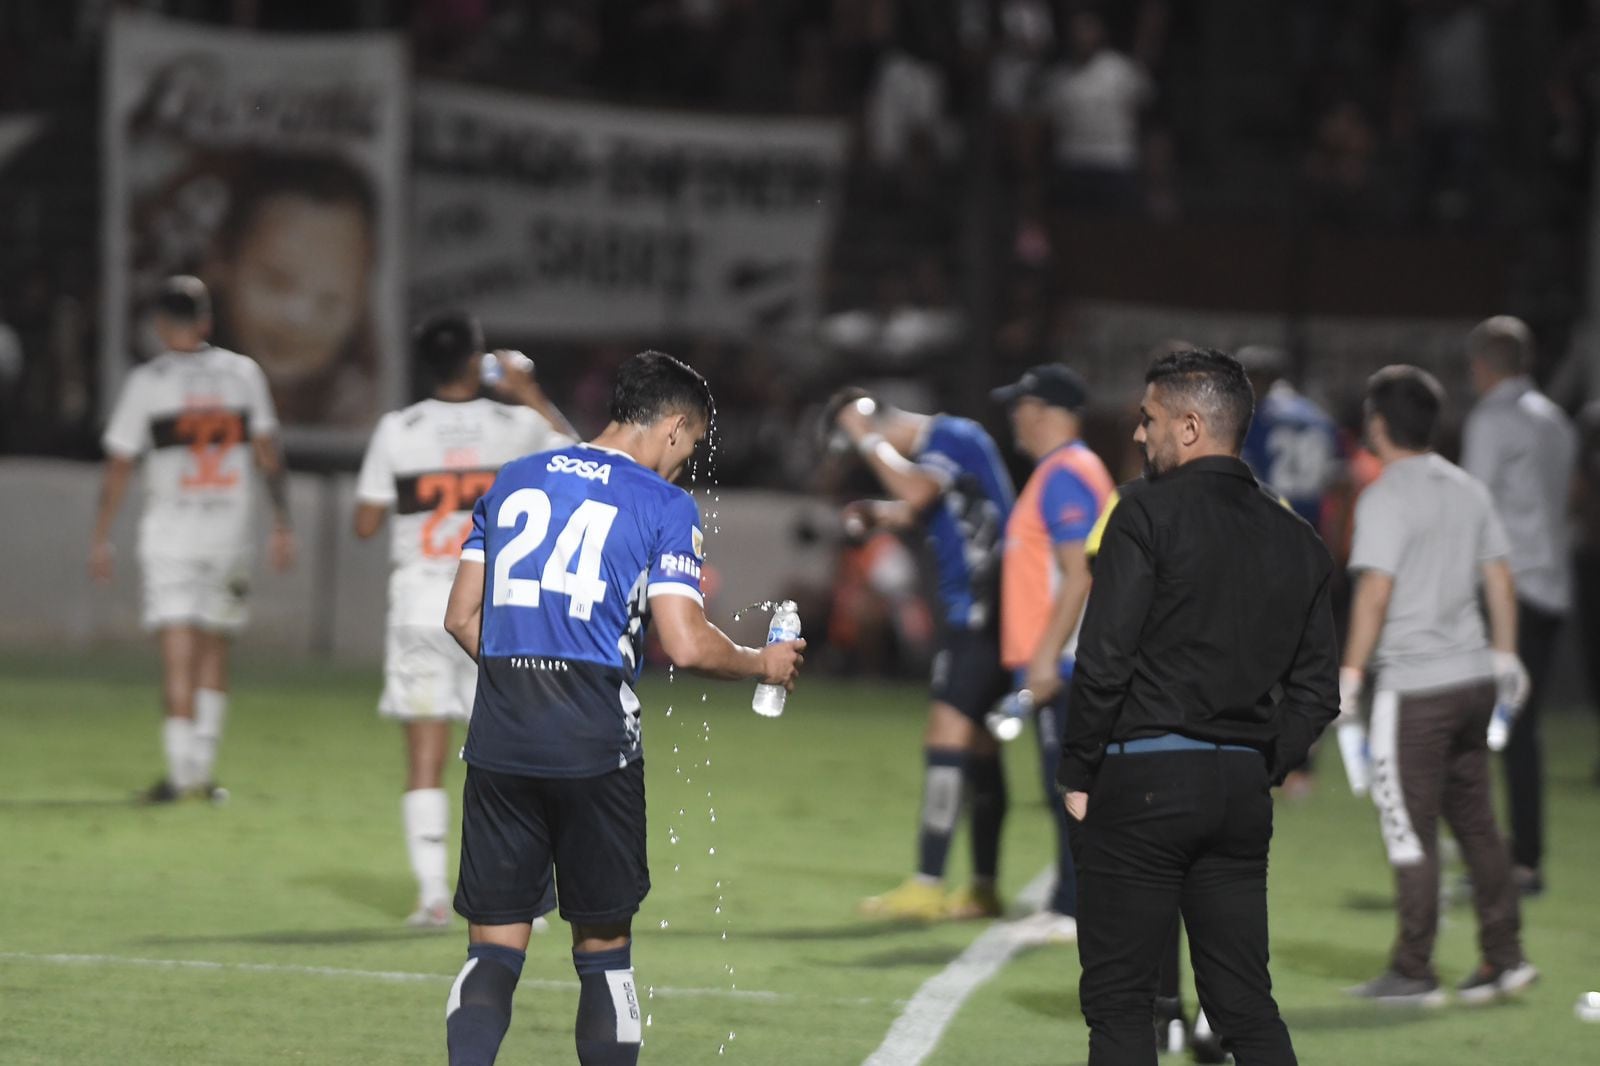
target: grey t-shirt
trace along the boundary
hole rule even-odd
[[[1483,563],[1509,557],[1509,543],[1486,488],[1458,467],[1431,453],[1390,463],[1357,502],[1351,569],[1375,570],[1392,576],[1394,585],[1376,655],[1379,689],[1410,692],[1452,687],[1493,676],[1485,627],[1478,599]]]

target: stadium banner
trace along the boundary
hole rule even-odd
[[[836,121],[737,118],[560,102],[424,80],[414,97],[411,307],[419,314],[451,306],[475,312],[490,331],[523,336],[600,336],[688,330],[734,336],[807,325],[815,318],[822,262],[836,209],[847,131]]]
[[[103,117],[103,277],[102,412],[109,410],[126,369],[158,348],[143,310],[160,279],[177,272],[197,274],[207,282],[216,304],[215,342],[254,357],[266,372],[289,446],[299,452],[356,450],[378,415],[402,401],[406,384],[402,183],[410,115],[404,42],[393,34],[272,35],[213,28],[119,10],[112,21],[106,50]]]

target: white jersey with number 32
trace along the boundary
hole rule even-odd
[[[562,445],[571,441],[534,410],[483,399],[457,403],[428,399],[381,418],[363,462],[356,490],[359,502],[394,507],[391,537],[390,625],[441,626],[464,538],[470,530],[473,505],[490,486],[504,463],[523,455]]]
[[[265,377],[256,361],[227,349],[209,347],[193,352],[168,352],[130,371],[102,439],[107,454],[126,459],[144,458],[144,507],[140,527],[140,551],[147,557],[190,559],[241,555],[250,552],[255,470],[250,439],[276,433],[278,424]]]

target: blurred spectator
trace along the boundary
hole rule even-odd
[[[1484,204],[1491,161],[1491,141],[1497,105],[1491,54],[1491,26],[1482,5],[1474,0],[1416,0],[1407,56],[1401,70],[1400,117],[1403,131],[1414,124],[1417,145],[1420,208],[1424,218],[1444,224],[1456,224],[1475,218]]]
[[[1309,207],[1313,220],[1341,226],[1359,226],[1376,220],[1380,214],[1380,194],[1375,177],[1378,136],[1360,105],[1349,99],[1342,99],[1332,105],[1318,121],[1313,141],[1304,161],[1304,170],[1310,202]]]
[[[1042,105],[1053,128],[1055,157],[1063,205],[1075,210],[1130,213],[1138,209],[1140,156],[1139,113],[1152,96],[1151,82],[1138,63],[1109,47],[1105,22],[1096,12],[1080,11],[1071,16],[1069,27],[1070,60],[1051,74],[1044,89]]]
[[[933,63],[897,47],[886,53],[878,65],[866,103],[865,114],[866,147],[869,160],[880,169],[891,169],[905,161],[911,153],[913,143],[919,140],[938,144],[945,139],[945,111],[948,89],[945,73]]]
[[[1040,92],[1045,71],[1045,59],[1055,46],[1055,26],[1050,7],[1044,0],[1003,0],[998,7],[998,42],[990,67],[990,95],[994,108],[1003,115],[1016,115],[1032,107]]]

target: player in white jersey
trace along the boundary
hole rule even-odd
[[[576,435],[527,370],[501,356],[499,391],[524,406],[510,406],[479,395],[484,342],[476,321],[463,313],[447,312],[429,319],[416,331],[416,360],[435,383],[431,397],[382,417],[369,444],[357,485],[356,533],[364,539],[375,535],[393,510],[384,686],[378,712],[406,724],[410,766],[401,809],[411,864],[419,884],[419,905],[409,922],[421,926],[443,926],[451,919],[445,838],[450,811],[441,779],[453,721],[467,721],[474,701],[477,667],[441,626],[462,543],[470,529],[473,506],[506,461],[574,441]]]
[[[227,708],[229,640],[245,624],[251,571],[256,471],[260,470],[275,512],[270,547],[273,565],[282,571],[293,564],[295,544],[287,509],[286,476],[277,439],[278,422],[263,372],[251,358],[208,344],[212,320],[208,293],[199,279],[182,275],[165,281],[155,301],[154,326],[166,352],[129,373],[102,439],[107,461],[89,561],[92,578],[108,583],[114,571],[110,531],[137,463],[144,461],[144,506],[138,536],[145,627],[158,632],[164,668],[166,776],[143,795],[148,802],[170,802],[192,792],[221,800],[227,794],[214,784],[213,773]]]

